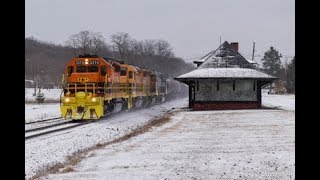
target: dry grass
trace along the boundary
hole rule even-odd
[[[74,172],[75,171],[72,167],[68,166],[69,167],[64,168],[62,172],[63,173]]]
[[[61,163],[51,163],[53,164],[49,164],[39,169],[34,176],[29,179],[34,180],[38,180],[40,177],[48,175],[48,174],[58,172],[60,168],[62,168],[65,166]]]

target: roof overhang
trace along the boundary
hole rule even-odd
[[[175,78],[173,79],[186,84],[191,84],[189,83],[199,80],[211,80],[209,79],[218,80],[254,80],[264,82],[270,83],[275,80],[279,78],[249,78],[233,77],[234,78],[226,77],[221,77],[217,78]]]

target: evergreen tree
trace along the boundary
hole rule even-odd
[[[283,69],[280,59],[282,56],[275,48],[271,46],[269,50],[268,50],[264,53],[264,57],[261,60],[263,64],[263,67],[266,73],[274,76],[279,77],[282,69]]]
[[[286,74],[286,88],[288,93],[295,93],[295,57],[294,57],[291,62],[288,66],[288,68]]]

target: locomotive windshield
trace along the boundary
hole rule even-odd
[[[98,66],[77,66],[76,71],[76,72],[80,73],[89,72],[98,72]]]
[[[77,66],[76,71],[76,72],[80,73],[78,72],[82,73],[80,72],[86,72],[87,70],[87,66]]]
[[[98,66],[88,66],[88,72],[98,72]]]

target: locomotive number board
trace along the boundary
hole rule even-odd
[[[98,65],[99,64],[99,61],[93,60],[88,62],[88,64],[86,64],[86,65]],[[85,61],[81,61],[80,60],[75,62],[76,63],[76,65],[85,65]]]

